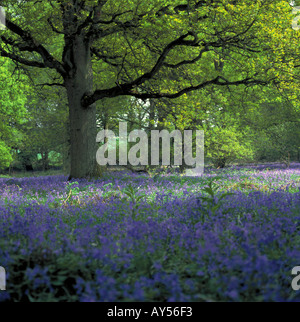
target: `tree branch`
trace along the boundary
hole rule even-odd
[[[99,59],[102,60],[108,64],[112,66],[117,67],[123,64],[119,63],[114,63],[109,60],[114,60],[120,58],[118,59],[122,58],[122,56],[112,55],[114,56],[109,55],[105,55],[100,52],[99,50],[94,47],[91,47],[91,53]]]
[[[183,35],[177,39],[168,44],[164,49],[161,54],[156,63],[150,72],[146,73],[138,78],[134,81],[130,83],[130,86],[134,87],[139,85],[152,78],[156,75],[163,66],[166,59],[171,50],[178,46],[197,46],[198,40],[197,36],[193,33],[191,32],[186,33],[188,34]],[[193,36],[195,38],[192,40],[187,40],[185,39],[189,36]]]
[[[61,83],[43,83],[41,84],[37,84],[34,86],[38,86],[42,87],[47,86],[51,87],[54,86],[65,87],[65,85]]]
[[[6,52],[1,46],[0,48],[0,53],[2,57],[6,57],[12,59],[12,60],[24,65],[32,67],[44,68],[48,68],[47,67],[44,63],[36,61],[29,60],[18,56],[19,55],[14,55],[16,54]]]
[[[133,81],[129,83],[125,84],[117,84],[117,86],[107,91],[118,92],[129,93],[133,89],[140,85],[146,81],[152,79],[160,70],[163,66],[166,59],[171,50],[178,46],[198,46],[198,37],[193,32],[189,32],[186,34],[181,36],[167,45],[162,52],[156,63],[150,72],[145,73]],[[96,101],[101,98],[101,90],[97,91],[93,94],[83,98],[83,106],[88,106]],[[187,40],[185,39],[190,36],[192,36],[195,38],[192,40]],[[122,94],[118,94],[115,96],[124,95]],[[98,94],[100,95],[98,99]],[[126,95],[132,95],[128,94]]]
[[[266,85],[267,83],[266,81],[250,79],[250,78],[239,81],[228,81],[223,78],[219,76],[214,79],[209,81],[204,82],[196,86],[191,86],[181,90],[175,93],[169,94],[171,93],[139,93],[136,91],[132,90],[129,95],[144,100],[150,98],[157,98],[155,99],[163,98],[167,98],[172,99],[177,98],[183,95],[193,91],[199,90],[210,85],[229,86],[233,86],[244,85],[248,86],[253,85]],[[222,81],[219,80],[224,80]]]
[[[247,86],[256,85],[266,85],[270,82],[256,79],[248,78],[238,81],[229,81],[224,78],[220,76],[218,76],[211,80],[202,83],[196,86],[187,87],[177,92],[173,93],[149,93],[143,93],[134,88],[131,88],[130,84],[122,85],[117,86],[106,90],[97,90],[91,95],[86,95],[82,100],[83,106],[87,107],[99,100],[103,98],[109,98],[119,96],[132,96],[136,98],[144,100],[152,98],[154,99],[167,98],[172,99],[177,98],[183,95],[193,91],[199,90],[206,87],[210,85],[229,86],[234,86],[243,85]]]
[[[51,28],[53,32],[57,33],[58,34],[65,34],[64,32],[59,30],[56,28],[51,20],[51,18],[48,18],[47,21]]]
[[[20,37],[24,42],[23,51],[35,52],[39,54],[42,58],[44,62],[43,66],[50,68],[55,69],[63,76],[65,72],[63,65],[52,56],[48,50],[34,39],[30,33],[24,30],[11,21],[7,17],[6,22],[6,27],[12,32]],[[11,42],[10,45],[14,46],[19,50],[22,45]],[[21,61],[24,58],[19,57]],[[14,54],[15,58],[18,56]],[[34,67],[40,67],[39,65]],[[10,56],[5,56],[8,57]]]
[[[191,60],[184,60],[179,63],[175,64],[164,63],[164,66],[170,68],[175,68],[175,69],[183,65],[193,64],[200,60],[205,52],[208,52],[210,49],[207,47],[209,46],[205,46],[200,52],[198,56],[195,58]]]

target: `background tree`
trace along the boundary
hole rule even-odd
[[[14,67],[12,63],[0,57],[0,171],[10,166],[19,144],[22,139],[22,133],[20,129],[21,124],[25,121],[26,111],[25,107],[26,101],[26,96],[28,88],[24,82],[24,77],[16,72],[14,75]]]
[[[49,170],[51,162],[56,161],[52,159],[54,156],[61,161],[56,165],[63,164],[68,168],[69,140],[69,128],[67,107],[67,103],[64,99],[60,89],[52,90],[48,90],[46,95],[39,92],[29,96],[26,106],[27,112],[27,122],[23,125],[22,130],[24,137],[22,148],[22,152],[28,152],[37,159],[36,166],[42,170]]]

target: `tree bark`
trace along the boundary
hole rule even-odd
[[[46,171],[50,169],[49,162],[49,153],[50,152],[46,151],[41,153],[42,159],[42,163],[43,171]]]
[[[93,75],[91,65],[90,45],[82,36],[78,35],[72,42],[72,46],[68,46],[67,50],[64,54],[65,62],[69,64],[70,70],[65,80],[65,84],[67,92],[69,107],[70,133],[70,154],[71,164],[69,180],[76,178],[92,177],[97,175],[96,150],[96,137],[97,133],[96,122],[96,108],[95,104],[91,105],[87,107],[83,107],[81,103],[82,97],[87,93],[93,91]]]

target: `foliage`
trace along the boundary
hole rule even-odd
[[[234,194],[229,192],[223,193],[217,197],[217,193],[220,187],[220,186],[215,183],[215,179],[212,179],[204,189],[203,187],[203,192],[207,193],[209,195],[207,196],[201,196],[200,198],[204,203],[206,210],[208,214],[215,215],[216,213],[222,206],[223,199]],[[225,213],[226,214],[232,209],[227,209]],[[202,223],[204,223],[204,218],[202,218]]]
[[[19,145],[22,138],[22,134],[20,130],[20,125],[24,122],[26,111],[25,109],[27,85],[22,83],[25,77],[16,74],[11,77],[6,76],[13,72],[13,63],[4,60],[1,56],[0,61],[0,114],[0,170],[10,166],[14,156],[14,152]]]

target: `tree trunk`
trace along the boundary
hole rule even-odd
[[[50,169],[49,162],[49,153],[47,150],[46,152],[42,153],[44,152],[41,153],[42,159],[42,164],[43,170],[44,172]]]
[[[81,101],[82,97],[93,89],[93,77],[91,63],[90,45],[79,35],[72,41],[72,45],[67,50],[64,55],[65,59],[71,68],[68,76],[65,81],[67,92],[69,107],[70,133],[70,175],[69,180],[76,178],[92,177],[97,175],[96,150],[96,137],[97,133],[96,122],[96,106],[94,104],[86,108],[82,106]]]
[[[226,158],[224,157],[225,158],[220,158],[215,161],[215,167],[218,168],[224,169],[226,165]]]

